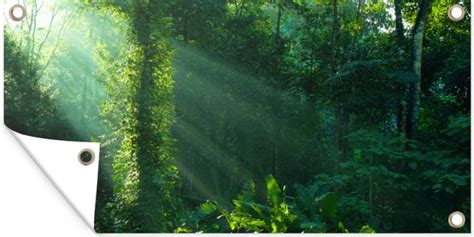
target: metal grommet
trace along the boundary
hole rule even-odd
[[[86,166],[91,164],[93,163],[95,159],[95,155],[93,151],[90,149],[84,149],[79,153],[78,158],[80,163]]]
[[[463,6],[459,4],[453,4],[448,10],[448,16],[451,20],[456,22],[461,20],[464,18],[465,14],[465,10]]]
[[[455,211],[449,215],[448,220],[449,225],[453,228],[459,228],[463,227],[466,221],[466,219],[463,213],[458,211]]]
[[[26,9],[23,5],[19,4],[16,4],[11,7],[9,11],[10,18],[15,21],[20,21],[24,19],[26,17],[27,13]]]

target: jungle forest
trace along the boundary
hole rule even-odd
[[[470,232],[469,223],[458,229],[450,227],[446,218],[454,211],[462,211],[470,223],[470,1],[461,1],[467,12],[463,20],[455,22],[447,17],[448,8],[459,1],[442,0],[86,0],[4,0],[10,4],[20,3],[26,7],[27,15],[22,21],[14,21],[5,13],[5,122],[8,127],[22,134],[54,139],[101,142],[101,150],[95,221],[95,229],[99,232],[252,233],[256,232],[289,233],[364,232]]]

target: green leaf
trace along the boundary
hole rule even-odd
[[[273,206],[275,207],[278,206],[281,201],[280,200],[281,190],[277,182],[273,176],[272,175],[268,175],[266,179],[267,195],[268,199],[272,205]]]
[[[454,185],[450,184],[449,184],[445,186],[445,191],[452,194],[453,193],[455,192],[455,188]]]
[[[337,197],[335,193],[333,193],[331,192],[324,195],[323,196],[320,200],[320,207],[321,213],[324,217],[329,218],[334,218],[337,212]]]
[[[376,233],[374,229],[373,230],[370,226],[366,225],[363,225],[359,232],[360,233]]]
[[[307,232],[320,232],[324,230],[325,226],[325,225],[322,221],[318,220],[313,220],[309,222],[308,221],[301,223],[300,224],[300,228],[304,229]]]
[[[358,163],[361,163],[362,161],[362,157],[361,150],[359,149],[354,149],[354,161]]]
[[[456,185],[457,186],[464,186],[468,184],[468,182],[469,178],[466,176],[462,176],[454,174],[450,174],[442,177],[450,181]]]
[[[344,225],[340,220],[338,223],[338,227],[339,231],[343,232],[344,233],[349,233],[349,230],[347,228],[346,229]]]

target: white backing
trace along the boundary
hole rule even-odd
[[[55,186],[77,212],[91,228],[94,228],[94,223],[97,183],[98,181],[98,167],[100,155],[100,144],[89,142],[77,142],[45,139],[28,136],[11,131],[14,136],[29,154]],[[93,163],[86,166],[80,163],[78,156],[81,151],[86,148],[92,150],[95,154],[95,159]]]

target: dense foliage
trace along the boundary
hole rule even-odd
[[[93,0],[45,1],[30,1],[28,18],[5,29],[5,122],[10,128],[25,134],[57,139],[97,141],[102,145],[96,215],[96,230],[102,232],[469,232],[470,226],[455,230],[447,224],[447,216],[454,211],[462,211],[470,221],[470,13],[460,22],[451,22],[446,13],[452,1],[408,0],[375,1],[365,0],[161,0],[137,1]],[[463,1],[468,13],[470,1]]]

